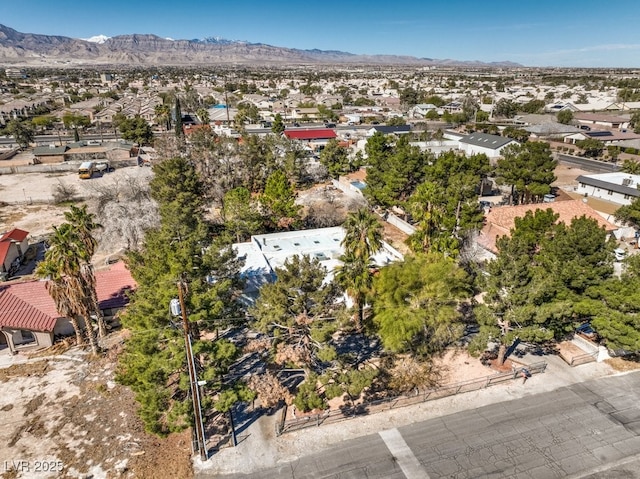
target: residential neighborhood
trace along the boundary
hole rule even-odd
[[[452,402],[527,396],[524,386],[544,392],[637,369],[640,347],[639,304],[635,290],[640,287],[640,78],[636,70],[603,71],[472,67],[296,68],[112,68],[4,68],[0,73],[0,364],[9,368],[30,367],[40,361],[58,361],[52,369],[37,370],[31,381],[72,374],[74,366],[94,383],[77,381],[77,391],[108,411],[115,396],[122,399],[121,419],[82,422],[126,457],[136,474],[84,443],[80,448],[100,461],[100,471],[127,477],[170,477],[148,473],[157,461],[174,462],[173,477],[240,477],[232,474],[257,474],[305,455],[293,442],[320,454],[332,432],[312,441],[318,431],[348,431],[357,421],[412,420],[410,411],[426,403],[446,415]],[[25,405],[15,406],[46,439],[46,455],[73,462],[73,470],[89,476],[92,469],[55,444],[67,416],[57,418],[58,429],[42,426]],[[22,428],[8,438],[5,453],[32,446],[38,436]],[[141,439],[124,439],[107,431],[131,423]],[[41,399],[43,412],[65,393],[50,390]],[[139,444],[158,443],[157,456]],[[75,429],[68,439],[81,441]]]

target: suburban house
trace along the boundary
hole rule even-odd
[[[69,147],[65,145],[59,146],[54,145],[56,144],[51,144],[47,146],[41,146],[34,148],[33,152],[34,156],[34,163],[48,163],[46,164],[55,163],[60,163],[65,161],[65,154]]]
[[[411,125],[399,125],[395,126],[391,125],[375,125],[367,131],[366,136],[369,137],[373,136],[377,132],[379,132],[388,135],[392,134],[397,136],[400,135],[404,135],[410,133],[411,129]]]
[[[234,122],[237,114],[238,110],[234,108],[228,108],[224,105],[217,105],[207,109],[210,124],[224,125],[228,125]]]
[[[469,135],[464,136],[458,140],[460,150],[464,151],[466,155],[486,154],[489,159],[494,159],[500,157],[502,154],[502,150],[507,146],[513,144],[518,145],[518,142],[510,138],[494,135],[476,132]]]
[[[241,270],[240,275],[246,280],[243,300],[249,303],[257,298],[257,292],[261,286],[276,279],[276,269],[282,267],[287,260],[297,256],[308,255],[313,259],[317,259],[327,270],[327,275],[325,281],[330,281],[336,268],[342,264],[339,258],[344,253],[341,244],[346,233],[342,227],[324,228],[257,235],[253,235],[248,242],[232,244],[238,257],[244,260],[244,265]],[[373,256],[374,263],[382,266],[398,260],[403,260],[403,255],[383,241],[382,249]]]
[[[581,132],[580,128],[571,125],[567,125],[556,122],[548,121],[543,123],[524,127],[523,129],[530,133],[530,137],[536,139],[557,139],[561,141],[567,136]]]
[[[438,109],[435,105],[428,103],[430,104],[417,104],[409,110],[409,117],[419,119],[425,118],[430,111],[434,111],[437,113]]]
[[[302,108],[298,107],[296,108],[292,108],[290,114],[290,119],[297,120],[317,120],[320,116],[318,108],[316,107]]]
[[[4,272],[8,276],[13,268],[16,267],[16,263],[19,264],[20,260],[27,250],[29,246],[28,241],[29,232],[18,229],[13,229],[3,234],[0,238],[0,277]]]
[[[584,113],[575,113],[573,119],[581,125],[594,129],[625,130],[629,125],[629,119],[623,117],[593,113]]]
[[[624,141],[640,139],[640,134],[637,134],[632,131],[608,130],[595,130],[587,131],[581,130],[580,132],[566,136],[564,140],[565,143],[570,143],[575,144],[579,141],[589,139],[594,139],[602,142],[607,145],[617,144]]]
[[[120,140],[112,141],[98,142],[100,141],[90,142],[82,141],[74,143],[68,145],[68,149],[64,155],[66,161],[79,161],[81,162],[107,159],[112,161],[127,160],[136,156],[138,148],[134,148],[134,144]]]
[[[640,197],[640,175],[633,175],[621,172],[608,173],[588,175],[581,175],[577,177],[578,185],[576,192],[585,196],[589,196],[613,202],[622,205],[627,205],[632,203],[636,198]]]
[[[569,225],[572,219],[585,216],[594,220],[610,234],[619,228],[606,220],[592,208],[581,200],[568,200],[549,203],[540,203],[511,206],[492,207],[486,214],[484,224],[477,241],[478,245],[493,254],[497,254],[496,241],[501,236],[509,236],[511,231],[515,226],[515,219],[525,216],[528,211],[534,212],[540,209],[545,210],[550,209],[559,216],[558,221]]]
[[[69,319],[61,316],[56,309],[54,301],[50,297],[46,288],[46,281],[29,281],[27,282],[0,285],[0,348],[8,347],[13,352],[18,348],[26,346],[48,347],[52,345],[55,337],[73,335],[74,331]],[[128,303],[127,293],[135,288],[136,284],[122,261],[114,265],[108,270],[96,271],[96,290],[101,311],[107,321],[114,318],[117,312]]]
[[[301,142],[307,144],[313,151],[321,149],[327,144],[329,140],[338,138],[337,137],[335,130],[327,128],[320,129],[306,129],[302,130],[298,129],[288,129],[283,132],[283,134],[287,139]]]

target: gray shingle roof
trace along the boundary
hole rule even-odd
[[[621,185],[594,178],[587,176],[581,175],[577,177],[577,181],[583,184],[596,187],[615,192],[616,193],[627,195],[634,197],[640,197],[640,191],[638,188]]]
[[[34,148],[33,153],[36,156],[51,156],[62,155],[67,151],[68,147],[65,145],[61,146],[57,146],[53,147],[49,146],[42,146]]]
[[[496,135],[487,134],[483,133],[475,133],[462,137],[459,141],[460,143],[464,143],[476,146],[480,146],[485,148],[497,150],[511,142],[516,142],[513,139]]]

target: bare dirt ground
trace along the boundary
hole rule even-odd
[[[576,167],[568,166],[563,164],[559,164],[555,169],[556,181],[551,185],[564,189],[568,189],[577,186],[578,182],[575,180],[578,176],[586,174],[593,174],[587,171]]]
[[[39,173],[0,175],[0,231],[15,228],[23,229],[30,232],[32,236],[40,236],[49,232],[52,225],[57,225],[63,222],[63,212],[69,209],[67,205],[56,205],[53,201],[53,194],[57,185],[62,184],[75,188],[79,199],[89,199],[95,196],[97,187],[126,179],[127,177],[142,178],[151,178],[151,168],[125,167],[117,169],[113,172],[87,180],[81,180],[76,173]]]
[[[132,392],[114,382],[115,349],[103,357],[91,359],[85,352],[72,348],[60,355],[0,369],[0,423],[4,425],[0,433],[0,472],[3,478],[153,478],[187,478],[192,476],[190,435],[188,431],[162,439],[145,433],[141,422],[135,414],[136,406]],[[44,460],[55,466],[49,471],[35,471]]]

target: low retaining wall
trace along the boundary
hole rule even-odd
[[[276,423],[276,435],[279,436],[285,433],[309,427],[338,422],[356,417],[375,413],[396,408],[420,403],[485,388],[497,384],[515,380],[522,378],[524,368],[531,374],[543,373],[547,366],[547,362],[540,362],[515,368],[509,372],[495,374],[472,380],[446,385],[434,389],[417,390],[416,394],[397,396],[368,402],[351,406],[345,406],[339,409],[323,411],[322,413],[307,415],[286,421],[287,409],[286,405],[280,411],[281,416]]]
[[[71,161],[67,162],[50,164],[42,164],[28,165],[10,166],[4,167],[0,166],[0,175],[13,174],[36,173],[76,172],[77,172],[81,162],[77,161]],[[115,168],[137,165],[137,158],[131,158],[124,160],[109,160],[109,163]]]

